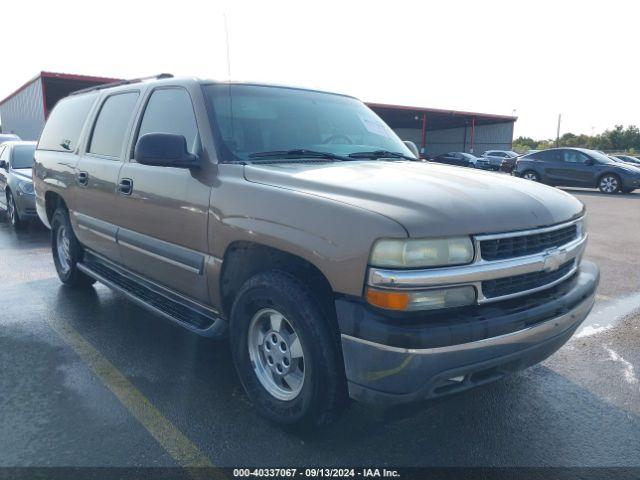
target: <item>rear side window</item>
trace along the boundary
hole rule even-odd
[[[73,151],[77,148],[80,135],[88,114],[96,98],[95,94],[72,96],[60,101],[52,111],[41,135],[38,147],[41,150],[47,150],[67,152]]]
[[[90,146],[88,151],[93,154],[118,158],[121,155],[124,139],[130,123],[139,94],[138,92],[129,92],[111,96],[106,99],[101,108],[94,126],[93,133]]]
[[[187,91],[181,88],[168,88],[154,91],[147,104],[138,133],[138,138],[149,133],[169,133],[185,136],[189,153],[197,153],[198,131],[191,99]]]
[[[562,154],[560,150],[546,150],[535,155],[539,156],[536,158],[549,162],[559,162],[563,161]]]

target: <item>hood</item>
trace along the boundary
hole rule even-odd
[[[420,237],[505,232],[555,224],[580,216],[584,206],[572,196],[555,188],[504,175],[457,167],[421,162],[355,161],[353,162],[324,164],[312,163],[257,165],[245,165],[245,177],[248,181],[295,190],[327,198],[379,213],[402,224],[411,237]]]
[[[640,165],[634,165],[630,163],[616,163],[615,166],[616,167],[625,172],[634,173],[640,173]]]
[[[31,167],[26,169],[12,169],[12,174],[13,172],[16,176],[20,177],[20,180],[25,181],[32,181],[32,171]]]

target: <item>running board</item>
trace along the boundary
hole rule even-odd
[[[79,270],[103,284],[121,293],[140,306],[181,326],[199,335],[209,337],[217,337],[223,335],[226,330],[226,322],[216,311],[149,281],[91,252],[86,252],[84,262],[76,264]]]

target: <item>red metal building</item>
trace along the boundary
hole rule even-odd
[[[47,72],[42,71],[0,102],[0,121],[3,133],[14,133],[24,140],[37,140],[39,136],[50,111],[60,99],[75,91],[85,88],[119,80],[114,78]]]

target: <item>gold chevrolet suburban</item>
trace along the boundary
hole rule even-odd
[[[436,397],[479,385],[547,358],[568,340],[592,307],[599,276],[597,266],[582,259],[587,237],[584,206],[561,190],[509,176],[417,161],[413,150],[362,102],[349,96],[289,87],[182,79],[162,75],[151,80],[127,81],[80,91],[60,101],[48,119],[35,153],[34,182],[38,215],[50,228],[53,257],[61,282],[75,288],[102,282],[150,311],[202,336],[228,336],[237,372],[249,398],[264,416],[282,425],[310,427],[332,421],[352,399],[388,405]]]

